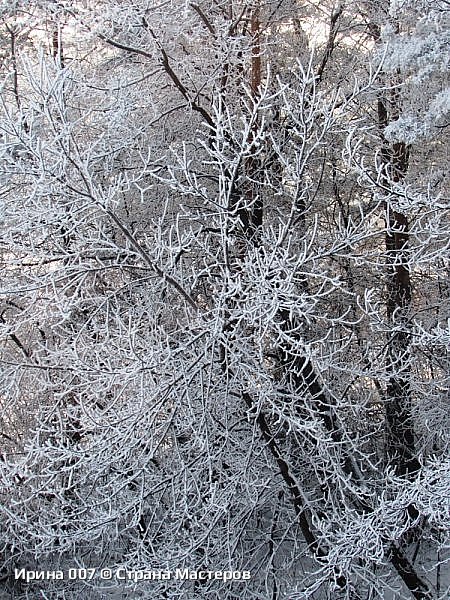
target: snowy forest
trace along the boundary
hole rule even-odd
[[[446,600],[450,595],[450,462],[449,458],[450,298],[449,123],[450,2],[445,0],[4,0],[0,1],[0,266],[0,599],[335,600]]]

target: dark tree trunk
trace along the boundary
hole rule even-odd
[[[412,297],[411,275],[408,259],[409,225],[407,216],[393,209],[388,199],[385,204],[387,267],[387,317],[392,326],[393,332],[388,341],[388,365],[390,375],[386,391],[386,421],[387,425],[386,448],[389,463],[394,467],[400,476],[410,476],[417,472],[420,466],[416,456],[414,427],[411,412],[411,390],[410,386],[411,368],[411,356],[409,322]],[[406,175],[409,163],[409,149],[405,143],[397,143],[390,146],[386,142],[382,153],[383,163],[383,180],[387,187],[402,181]],[[387,124],[389,117],[386,103],[379,99],[378,105],[379,125],[384,128]]]

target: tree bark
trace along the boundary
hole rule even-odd
[[[392,208],[388,198],[385,203],[386,236],[385,241],[387,255],[386,306],[388,319],[392,326],[393,333],[388,341],[388,367],[390,375],[386,391],[386,420],[387,426],[386,449],[389,462],[401,476],[410,476],[417,472],[420,467],[416,454],[414,429],[411,411],[411,390],[410,386],[411,364],[410,332],[408,322],[412,299],[412,290],[410,269],[408,259],[409,225],[407,216]],[[402,141],[390,146],[383,136],[382,162],[382,175],[383,185],[387,188],[400,182],[405,178],[409,163],[409,147]],[[390,119],[386,99],[378,98],[378,118],[380,128],[384,130]],[[392,111],[397,112],[396,99],[394,97]]]

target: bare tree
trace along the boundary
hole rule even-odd
[[[44,597],[217,598],[444,598],[449,586],[440,567],[448,557],[448,432],[445,424],[448,387],[448,327],[440,304],[445,302],[444,275],[448,266],[449,219],[444,176],[436,172],[445,139],[436,73],[429,75],[428,115],[439,112],[433,134],[414,128],[416,138],[408,137],[405,122],[416,122],[417,66],[411,44],[427,40],[441,56],[442,11],[432,6],[375,9],[375,3],[220,2],[166,3],[128,1],[61,3],[62,34],[48,5],[24,2],[4,14],[4,35],[20,38],[6,69],[2,121],[2,370],[2,564],[6,593],[28,598],[31,583],[14,579],[14,569],[92,569],[92,579],[51,579],[35,584]],[[11,24],[29,21],[27,39]],[[389,26],[394,17],[405,30],[402,36]],[[99,577],[103,567],[112,569],[112,582]]]

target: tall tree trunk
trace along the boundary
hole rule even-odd
[[[411,412],[412,401],[410,384],[411,370],[411,338],[408,325],[412,299],[411,273],[408,259],[409,225],[407,216],[393,208],[388,197],[385,202],[386,235],[385,240],[387,255],[387,279],[386,283],[387,293],[387,317],[392,326],[392,333],[388,341],[388,367],[390,374],[386,392],[386,420],[387,426],[386,447],[389,463],[396,468],[397,473],[402,476],[411,475],[418,471],[420,465],[416,457],[414,427]],[[405,178],[409,163],[409,148],[403,141],[390,145],[384,138],[384,147],[382,153],[383,184],[387,187],[397,184]],[[390,117],[386,99],[380,98],[378,102],[378,113],[379,125],[384,130],[390,119],[397,117],[397,97],[393,98]]]

